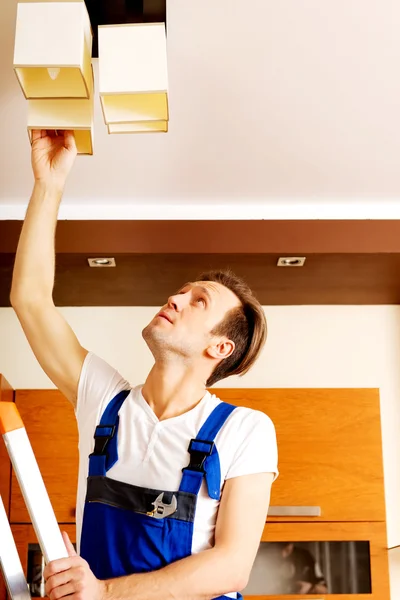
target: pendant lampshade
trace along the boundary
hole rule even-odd
[[[168,113],[168,88],[165,23],[99,26],[99,91],[104,118],[110,133],[129,133],[151,131],[167,131]]]
[[[93,74],[89,82],[89,87],[90,99],[84,99],[28,100],[28,131],[31,142],[32,140],[32,130],[70,130],[74,132],[75,140],[78,154],[93,154]]]
[[[26,99],[53,98],[89,98],[90,92],[92,36],[90,21],[84,0],[45,1],[37,2],[29,1],[18,2],[15,36],[14,57],[14,69]]]

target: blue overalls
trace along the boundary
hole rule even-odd
[[[214,441],[216,436],[235,407],[226,403],[221,403],[214,409],[201,428],[196,438],[191,440],[189,445],[190,463],[184,468],[179,490],[175,492],[144,488],[111,479],[106,476],[107,472],[118,460],[117,441],[119,418],[118,413],[130,391],[123,390],[107,406],[95,431],[95,450],[89,457],[89,472],[81,538],[81,555],[88,563],[97,579],[109,579],[131,574],[153,571],[191,555],[194,520],[198,493],[205,478],[209,496],[214,499],[220,499],[220,465],[218,453]],[[228,596],[220,596],[217,600],[222,600]]]

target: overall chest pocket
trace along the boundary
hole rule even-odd
[[[143,488],[101,476],[88,477],[87,494],[83,522],[81,550],[82,555],[88,562],[97,578],[103,579],[158,569],[191,554],[194,518],[197,499],[196,495],[185,492],[164,492],[157,490]],[[159,518],[146,514],[157,508],[157,498],[168,508],[173,503],[174,510],[173,515]]]
[[[136,573],[147,572],[161,568],[175,561],[190,555],[191,551],[193,532],[193,522],[169,518],[159,519],[146,515],[123,509],[100,502],[87,503],[85,509],[82,534],[81,554],[88,562],[95,575],[100,579],[106,579]]]

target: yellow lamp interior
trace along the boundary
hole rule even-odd
[[[60,66],[59,70],[56,65],[50,67],[26,66],[16,66],[15,71],[26,99],[55,98],[89,98],[91,83],[92,73],[90,53],[87,49],[84,54],[83,65],[82,69],[78,66],[70,66],[72,67]]]
[[[135,133],[168,132],[168,121],[159,120],[161,121],[145,121],[130,123],[116,123],[108,124],[108,131],[110,134],[117,133]]]
[[[88,92],[83,78],[79,68],[61,68],[59,73],[54,80],[51,78],[47,69],[43,67],[27,67],[23,68],[16,68],[16,73],[22,88],[27,99],[42,98],[88,98]]]
[[[168,121],[168,107],[167,94],[163,92],[161,93],[147,93],[125,94],[102,95],[101,99],[106,124],[117,123],[123,123],[139,121]]]

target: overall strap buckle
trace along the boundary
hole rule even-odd
[[[221,470],[217,446],[214,442],[219,432],[232,412],[236,407],[223,402],[220,402],[213,410],[201,427],[197,438],[191,439],[188,450],[190,457],[190,461],[187,467],[182,469],[183,473],[179,491],[197,495],[199,492],[203,482],[205,480],[207,487],[209,497],[213,499],[219,500],[221,493]]]
[[[116,425],[98,425],[96,428],[94,437],[95,441],[95,444],[93,452],[90,456],[94,456],[105,455],[110,441],[114,437],[116,429]]]
[[[215,443],[212,441],[192,438],[189,444],[188,451],[190,455],[190,461],[187,467],[186,467],[181,471],[189,470],[197,472],[205,473],[204,465],[206,460],[212,453],[214,449]]]

